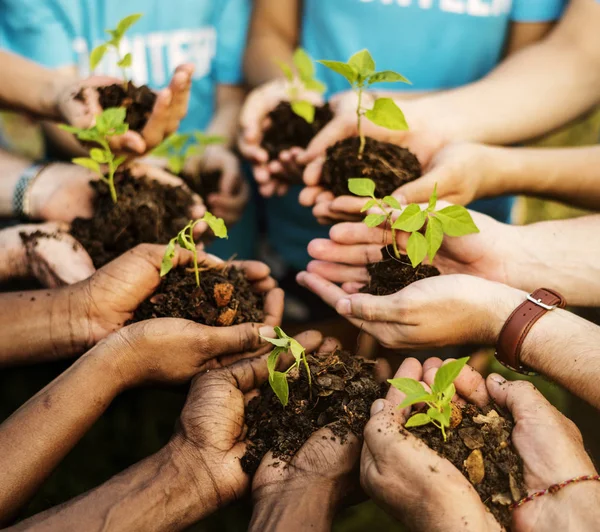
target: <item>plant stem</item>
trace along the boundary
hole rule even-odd
[[[362,159],[365,147],[366,140],[362,132],[362,103],[363,89],[362,85],[358,87],[358,95],[357,118],[357,128],[360,140],[360,143],[358,155],[358,160]]]
[[[392,234],[392,242],[394,253],[397,259],[400,259],[400,253],[397,244],[396,235],[396,231],[392,226],[391,230]]]
[[[112,162],[110,163],[109,164],[109,176],[107,182],[109,189],[112,201],[116,204],[117,202],[117,194],[114,182],[114,178],[115,170],[112,166]]]
[[[305,353],[303,353],[302,358],[307,373],[309,388],[309,397],[312,401],[312,381],[310,369],[308,364],[307,361]]]
[[[197,251],[193,237],[193,231],[195,224],[192,224],[189,229],[190,233],[189,235],[190,237],[190,241],[192,242],[192,246],[193,250],[192,251],[193,255],[194,269],[197,287],[200,287],[200,281],[198,264],[197,255]]]

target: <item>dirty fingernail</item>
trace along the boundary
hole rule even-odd
[[[489,377],[490,379],[498,384],[502,385],[506,383],[507,381],[505,378],[498,374],[491,374]]]
[[[276,336],[274,328],[270,326],[264,326],[260,328],[259,329],[259,335],[265,338],[275,338]]]
[[[380,399],[378,399],[372,404],[370,412],[371,417],[375,416],[377,414],[383,410],[385,406],[385,404],[384,400]]]

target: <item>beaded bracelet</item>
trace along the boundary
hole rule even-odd
[[[532,494],[523,498],[509,507],[513,510],[520,507],[526,503],[547,494],[554,494],[569,485],[586,481],[600,481],[600,475],[587,475],[578,477],[555,484],[546,489],[532,493]]]

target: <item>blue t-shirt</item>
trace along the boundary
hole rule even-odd
[[[241,83],[243,76],[242,64],[252,0],[0,0],[0,42],[2,46],[51,68],[75,65],[82,76],[89,76],[89,53],[95,46],[107,40],[106,28],[114,28],[120,19],[133,13],[142,13],[143,17],[131,28],[122,42],[122,53],[131,52],[133,59],[130,75],[135,84],[146,84],[155,89],[167,87],[174,69],[182,63],[193,63],[195,67],[188,114],[182,122],[180,131],[205,130],[214,115],[216,90],[219,84],[235,85]],[[236,252],[243,257],[250,256],[255,234],[250,234],[255,225],[249,214],[232,229],[229,241],[218,241],[210,249],[226,258]],[[114,56],[110,51],[98,66],[96,73],[122,77]]]
[[[313,58],[345,61],[358,50],[368,48],[375,60],[378,70],[396,70],[411,79],[412,85],[396,84],[381,84],[379,88],[391,88],[395,90],[440,90],[461,86],[482,78],[496,66],[501,57],[509,26],[512,21],[535,22],[555,20],[560,17],[567,0],[452,0],[304,0],[301,44]],[[326,237],[329,228],[318,225],[310,210],[297,205],[300,187],[295,187],[283,198],[274,198],[268,202],[269,230],[272,234],[270,240],[278,252],[297,269],[303,269],[309,259],[306,249],[307,244],[312,238]],[[504,221],[508,221],[512,204],[510,197],[479,201],[474,207]],[[348,81],[319,64],[318,77],[328,85],[329,95],[349,89]]]

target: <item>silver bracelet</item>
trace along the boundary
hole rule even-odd
[[[31,187],[37,178],[47,167],[49,163],[44,164],[35,164],[27,168],[20,177],[15,187],[12,204],[14,214],[20,218],[24,218],[28,219],[31,217],[30,202],[30,194]]]

